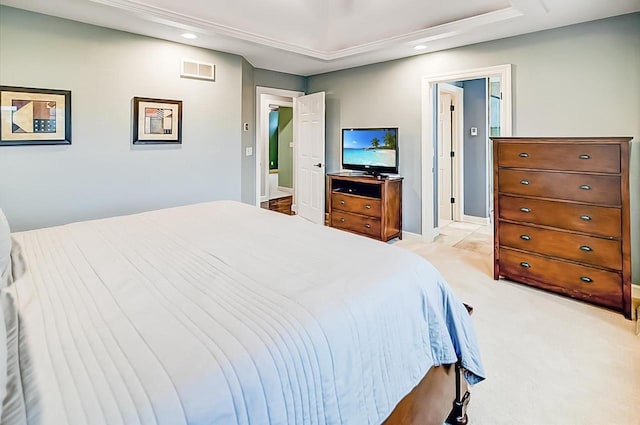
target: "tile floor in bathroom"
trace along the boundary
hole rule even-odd
[[[482,225],[463,222],[448,221],[440,223],[439,234],[433,242],[443,244],[457,248],[480,253],[486,255],[493,255],[493,225]]]

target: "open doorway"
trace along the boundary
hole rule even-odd
[[[278,208],[278,199],[269,199],[275,193],[292,191],[289,213],[295,213],[300,217],[317,224],[324,224],[325,187],[325,92],[319,92],[306,95],[302,92],[260,87],[256,87],[257,106],[256,111],[256,205],[261,206],[261,202],[268,202],[267,207],[271,209],[271,204]],[[292,180],[290,189],[283,185],[279,175],[275,190],[270,190],[269,127],[269,115],[276,107],[280,110],[292,107],[292,127],[293,139],[288,138],[280,145],[283,151],[292,151]],[[278,167],[280,175],[280,163]]]
[[[511,65],[499,66],[424,77],[423,82],[423,150],[422,166],[423,184],[422,188],[423,202],[422,220],[423,238],[427,241],[433,241],[440,233],[441,228],[459,222],[462,227],[491,224],[493,209],[492,183],[493,177],[493,156],[490,136],[511,136]]]
[[[257,124],[256,147],[256,204],[264,208],[288,214],[294,214],[296,207],[294,180],[293,99],[301,96],[305,93],[294,91],[257,87],[257,97],[256,120]]]

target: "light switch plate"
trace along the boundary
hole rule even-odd
[[[251,147],[247,147],[245,151],[246,152],[246,156],[251,156],[253,153],[253,148]]]
[[[478,135],[478,131],[477,127],[471,127],[470,131],[471,135],[472,136],[476,136]]]

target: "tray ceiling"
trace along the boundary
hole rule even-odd
[[[206,0],[141,0],[0,0],[0,4],[121,30],[242,55],[256,67],[303,75],[310,75],[434,51],[612,16],[640,11],[640,0],[466,0],[323,0],[271,0],[267,2],[255,0],[216,1]],[[185,32],[191,32],[199,37],[189,41],[180,36]],[[425,49],[418,51],[413,48],[417,45],[424,45]]]

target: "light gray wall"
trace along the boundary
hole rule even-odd
[[[201,49],[5,7],[0,8],[0,85],[72,90],[72,146],[38,146],[0,147],[0,204],[14,231],[216,199],[241,199],[240,179],[242,58],[238,56]],[[133,96],[183,100],[183,144],[173,146],[131,145]],[[179,78],[180,60],[184,57],[216,64],[216,82]]]
[[[255,126],[255,98],[256,100],[254,79],[255,77],[255,68],[242,57],[242,139],[240,156],[241,160],[241,198],[244,203],[255,204],[255,182],[256,178],[255,159],[255,137],[256,133]],[[246,148],[252,148],[252,155],[246,156]],[[248,130],[244,131],[244,123],[248,123]]]
[[[487,130],[486,79],[465,80],[462,84],[464,91],[463,97],[464,117],[463,125],[464,129],[463,143],[464,214],[484,218],[489,217],[487,170]],[[471,127],[477,127],[477,136],[471,136]]]
[[[307,79],[304,77],[292,74],[288,74],[259,68],[255,68],[255,85],[263,87],[276,88],[288,90],[306,92]]]
[[[399,127],[400,173],[405,176],[403,199],[403,218],[404,230],[421,233],[421,80],[423,76],[509,63],[513,64],[513,101],[514,136],[633,136],[631,175],[632,254],[634,282],[640,282],[640,103],[640,14],[634,14],[439,52],[363,67],[314,76],[308,79],[308,92],[327,91],[327,171],[336,171],[340,164],[340,127],[350,126],[393,125]]]

